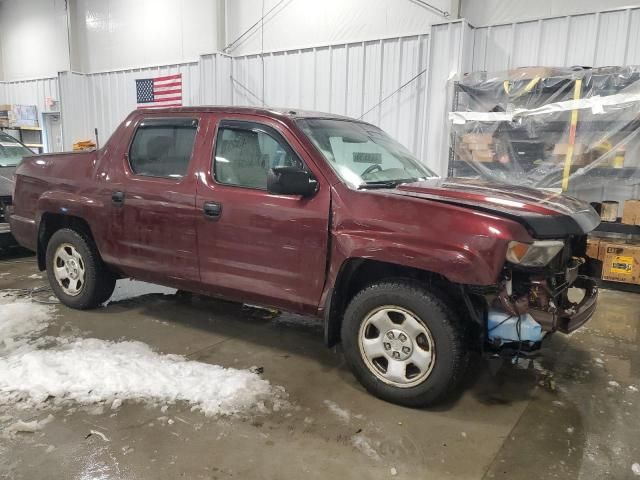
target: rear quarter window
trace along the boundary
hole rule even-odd
[[[129,151],[129,162],[132,172],[137,175],[180,179],[186,174],[192,154],[198,123],[196,119],[181,119],[155,119],[142,121],[135,132]]]

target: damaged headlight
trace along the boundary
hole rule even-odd
[[[509,243],[506,255],[506,259],[513,264],[532,267],[541,267],[545,266],[561,251],[564,246],[564,242],[557,240],[544,240],[531,243],[525,243],[514,241]]]

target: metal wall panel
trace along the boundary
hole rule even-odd
[[[207,105],[232,105],[232,91],[231,76],[232,60],[230,56],[218,53],[218,54],[201,55],[199,64],[200,84],[200,103]]]
[[[200,87],[200,71],[198,61],[190,63],[89,74],[66,72],[60,73],[64,143],[65,149],[70,149],[75,141],[94,139],[94,128],[98,129],[99,142],[103,144],[127,115],[136,108],[136,97],[135,80],[145,78],[182,73],[183,90],[182,101],[185,106],[201,104]]]
[[[538,65],[563,67],[579,65],[586,66],[628,65],[640,63],[640,8],[636,7],[575,15],[482,27],[474,30],[473,61],[472,70],[497,71],[526,66]]]
[[[428,57],[428,34],[344,44],[236,57],[232,58],[232,89],[234,105],[253,105],[315,110],[361,118],[380,126],[398,139],[412,151],[418,153],[422,140],[426,74]]]
[[[46,78],[30,80],[7,82],[0,82],[0,104],[13,104],[36,105],[39,114],[50,110],[45,104],[45,98],[49,97],[55,100],[59,100],[58,85],[58,80],[56,76],[52,78]]]
[[[63,132],[63,143],[65,151],[71,151],[74,142],[93,138],[94,117],[92,107],[93,103],[88,80],[86,75],[73,72],[61,72],[58,77],[60,94],[61,115]]]
[[[197,62],[188,63],[137,69],[131,69],[85,75],[88,80],[91,99],[90,109],[93,116],[93,127],[97,127],[102,144],[127,115],[136,108],[136,95],[135,80],[182,73],[182,101],[185,106],[200,105],[200,77],[199,66]]]
[[[419,156],[426,165],[440,175],[446,175],[448,166],[449,134],[449,122],[447,114],[452,103],[451,79],[459,74],[471,70],[472,58],[473,32],[471,27],[464,21],[457,21],[444,24],[432,26],[431,30],[429,66],[430,66],[427,90],[427,103],[425,104],[426,126],[422,144],[419,150]]]
[[[45,100],[48,97],[59,102],[59,92],[58,77],[52,78],[46,78],[30,80],[7,82],[0,82],[0,104],[11,104],[36,105],[38,113],[39,124],[42,128],[43,123],[42,112],[55,111],[59,110],[59,103],[55,104],[52,110],[46,105]],[[43,131],[42,138],[46,150],[46,132]]]

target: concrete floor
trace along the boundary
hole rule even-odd
[[[141,340],[160,352],[186,355],[189,359],[241,368],[264,366],[263,377],[287,390],[292,407],[273,413],[235,418],[210,418],[179,404],[162,413],[159,408],[126,403],[116,411],[92,412],[87,409],[62,409],[41,432],[20,434],[13,438],[0,438],[0,479],[78,478],[121,479],[231,478],[248,479],[323,478],[356,479],[368,478],[475,479],[569,479],[636,478],[631,465],[640,461],[640,395],[633,387],[640,387],[640,296],[603,290],[599,310],[588,326],[570,337],[555,335],[535,364],[510,365],[477,360],[461,396],[448,404],[426,410],[412,410],[385,403],[365,393],[349,372],[340,353],[323,347],[321,325],[307,321],[297,326],[289,315],[271,319],[233,304],[198,297],[189,303],[174,296],[149,295],[115,303],[96,311],[80,312],[57,306],[58,316],[47,333],[57,335],[65,331],[103,339]],[[46,285],[44,279],[28,278],[37,271],[32,257],[13,256],[0,262],[0,290]],[[0,414],[26,419],[47,417],[48,412],[26,411],[4,405]],[[328,406],[327,400],[352,413],[351,417],[336,415]],[[108,440],[90,434],[91,429],[103,433]]]

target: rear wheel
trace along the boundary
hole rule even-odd
[[[115,277],[104,264],[91,240],[83,234],[71,229],[61,229],[54,233],[47,244],[46,257],[47,275],[52,289],[60,301],[71,308],[80,309],[88,309],[97,307],[110,297],[115,287]]]
[[[437,402],[456,387],[465,370],[467,354],[464,338],[464,329],[458,317],[441,299],[441,295],[409,281],[395,281],[376,284],[363,290],[352,299],[345,313],[341,333],[345,356],[358,380],[373,394],[387,401],[413,407],[425,406]]]

